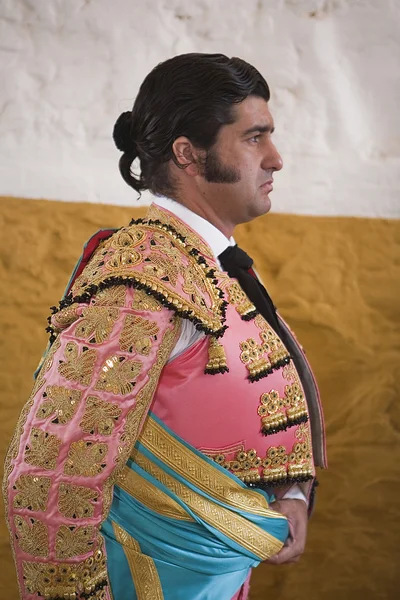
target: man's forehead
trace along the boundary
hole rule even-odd
[[[269,110],[268,103],[262,98],[255,96],[249,96],[235,108],[236,115],[235,124],[238,129],[245,130],[255,126],[260,126],[264,128],[272,129],[274,126],[273,118]]]

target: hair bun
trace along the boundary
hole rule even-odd
[[[131,132],[132,126],[132,111],[124,111],[118,118],[114,126],[113,133],[113,139],[116,146],[121,152],[132,152],[136,150],[136,144]]]

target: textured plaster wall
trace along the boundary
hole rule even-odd
[[[400,61],[400,0],[58,0],[0,0],[0,194],[131,205],[136,196],[120,179],[117,169],[118,154],[111,141],[112,126],[121,111],[130,108],[142,79],[155,64],[173,55],[189,51],[218,52],[241,56],[256,65],[265,75],[273,91],[271,106],[277,125],[276,142],[284,157],[285,169],[278,175],[274,201],[274,211],[323,215],[400,216],[400,87],[397,80]]]
[[[400,358],[398,327],[400,320],[400,221],[394,220],[313,217],[290,215],[269,215],[241,228],[237,233],[238,242],[255,258],[256,266],[283,316],[288,320],[306,350],[320,385],[327,423],[329,470],[321,473],[315,513],[311,521],[306,553],[297,565],[278,568],[263,565],[254,572],[251,600],[396,600],[399,596],[398,586],[400,523],[400,402],[399,370]],[[0,288],[0,366],[0,466],[20,411],[30,392],[32,376],[47,341],[45,330],[50,305],[58,303],[84,242],[99,227],[119,227],[139,216],[138,211],[119,207],[3,198],[0,204],[0,276],[2,284]],[[0,514],[0,599],[17,599],[15,574],[4,520]]]

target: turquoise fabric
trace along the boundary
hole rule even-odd
[[[246,579],[251,568],[259,564],[260,558],[199,517],[179,497],[135,463],[129,460],[127,466],[171,497],[184,508],[195,521],[191,522],[161,515],[145,506],[119,487],[115,485],[113,501],[107,521],[103,524],[102,531],[106,545],[110,581],[114,600],[137,599],[131,574],[122,548],[115,539],[112,522],[117,523],[138,542],[142,553],[152,558],[157,570],[165,600],[231,600]],[[136,448],[165,471],[201,495],[218,504],[236,512],[283,542],[288,537],[288,525],[285,519],[269,518],[245,512],[224,504],[207,494],[173,471],[138,442]],[[170,434],[203,459],[233,478],[236,483],[247,489],[245,485],[225,470],[179,438],[153,415],[150,415]]]

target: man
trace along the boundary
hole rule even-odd
[[[148,188],[157,196],[146,217],[119,230],[98,232],[87,244],[62,301],[49,320],[50,347],[39,370],[31,397],[23,410],[6,460],[5,497],[22,599],[45,598],[216,600],[246,599],[251,568],[264,561],[276,564],[296,562],[305,548],[307,513],[316,465],[325,466],[323,423],[316,385],[306,359],[251,267],[252,261],[231,239],[235,226],[269,212],[274,171],[282,169],[282,160],[271,140],[274,126],[268,106],[269,88],[257,70],[242,60],[221,55],[191,54],[175,57],[157,66],[144,80],[132,110],[121,115],[114,128],[114,139],[122,154],[119,167],[126,182],[139,192]],[[140,158],[140,176],[132,173],[132,162]]]

